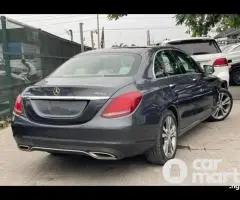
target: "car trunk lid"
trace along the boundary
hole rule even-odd
[[[64,124],[79,124],[84,123],[92,119],[96,114],[103,106],[112,95],[120,88],[131,83],[134,80],[131,78],[101,77],[103,78],[85,78],[77,79],[53,78],[47,79],[24,91],[23,98],[24,107],[27,117],[31,120],[42,123],[47,124],[57,124],[55,125]]]

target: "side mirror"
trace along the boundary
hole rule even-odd
[[[214,67],[211,65],[204,65],[203,67],[205,74],[213,74],[215,71]]]

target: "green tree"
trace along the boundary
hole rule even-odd
[[[108,16],[107,16],[109,20],[118,20],[120,17],[127,16],[127,14],[108,14]]]
[[[191,34],[193,37],[198,36],[203,36],[207,35],[210,30],[215,27],[217,32],[221,32],[224,31],[229,28],[238,28],[240,25],[240,15],[238,14],[179,14],[175,15],[176,25],[183,25],[183,24],[188,28],[187,33]]]

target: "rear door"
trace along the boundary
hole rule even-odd
[[[191,57],[184,53],[180,51],[176,50],[172,50],[172,53],[176,60],[177,64],[182,70],[185,75],[186,79],[188,79],[189,83],[191,86],[190,99],[192,100],[192,104],[193,108],[191,111],[191,120],[192,122],[196,122],[205,118],[209,116],[212,111],[213,104],[214,100],[214,84],[211,84],[211,79],[205,76],[198,66]]]

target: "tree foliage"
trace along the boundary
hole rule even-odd
[[[196,36],[203,36],[207,35],[210,30],[215,27],[217,32],[221,32],[224,31],[229,28],[236,28],[240,26],[240,15],[238,14],[177,14],[175,17],[177,26],[178,25],[183,25],[183,24],[188,28],[187,33],[191,34],[193,37]]]
[[[118,20],[120,17],[127,16],[127,14],[108,14],[108,16],[107,16],[109,20]]]

